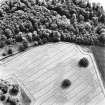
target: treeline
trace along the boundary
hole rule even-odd
[[[27,49],[30,45],[35,46],[42,45],[49,42],[58,42],[60,41],[69,42],[86,45],[93,45],[104,46],[105,44],[105,13],[103,7],[98,4],[95,3],[91,4],[90,2],[83,0],[33,0],[6,0],[1,4],[0,11],[0,48],[3,48],[8,46],[9,48],[7,53],[12,55],[12,46],[17,46],[18,51],[23,51]],[[6,54],[3,53],[4,57]]]

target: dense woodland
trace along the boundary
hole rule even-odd
[[[1,3],[0,10],[0,48],[9,47],[8,54],[12,54],[12,46],[16,46],[18,49],[18,51],[23,51],[30,47],[30,43],[33,46],[43,45],[43,44],[51,42],[58,42],[60,41],[80,44],[85,45],[91,45],[104,46],[105,44],[105,12],[102,6],[98,4],[94,3],[91,4],[89,1],[81,0],[6,0]],[[3,53],[3,56],[5,56],[5,53]]]

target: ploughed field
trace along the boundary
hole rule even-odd
[[[67,43],[57,43],[55,44],[49,44],[37,47],[26,51],[27,52],[17,54],[17,55],[10,57],[2,61],[0,66],[0,70],[1,78],[6,79],[8,82],[10,77],[11,78],[18,83],[20,87],[24,90],[31,101],[30,105],[83,105],[101,105],[101,103],[104,99],[103,85],[100,76],[98,72],[99,71],[98,69],[95,61],[93,55],[90,50],[84,47],[82,47],[78,45]],[[63,81],[67,81],[64,84]]]

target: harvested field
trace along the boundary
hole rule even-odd
[[[0,66],[0,83],[0,105],[1,105],[1,100],[6,105],[8,105],[4,102],[15,103],[18,105],[104,105],[100,103],[103,102],[105,93],[105,73],[104,56],[99,56],[100,54],[104,55],[102,50],[98,49],[90,49],[91,46],[100,47],[104,49],[105,45],[105,12],[102,6],[98,4],[83,0],[3,0],[0,3],[0,61],[1,59]],[[9,91],[5,84],[7,80],[12,83],[9,85]],[[13,97],[14,93],[20,95],[17,97],[18,101]],[[17,84],[11,82],[15,81]],[[2,79],[5,79],[4,83]],[[9,94],[10,98],[7,98]]]
[[[30,93],[36,104],[37,105],[49,105],[47,104],[54,105],[101,105],[100,103],[102,102],[104,98],[103,89],[102,90],[103,85],[100,80],[101,79],[99,75],[96,74],[98,74],[98,70],[92,54],[90,51],[84,48],[74,44],[59,43],[57,44],[50,44],[32,49],[20,54],[13,57],[3,61],[1,66],[3,70],[1,68],[1,73],[3,74],[4,78],[12,77],[16,79],[23,87],[24,88],[26,88],[29,93]],[[68,78],[71,82],[71,86],[67,89],[63,90],[60,86],[62,81]],[[79,67],[78,62],[79,64],[80,59],[82,58],[85,57],[89,62],[89,63],[88,67]]]

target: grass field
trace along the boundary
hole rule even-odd
[[[36,103],[35,105],[101,105],[100,102],[103,101],[104,96],[102,90],[102,85],[99,78],[99,75],[97,75],[97,67],[94,60],[92,53],[87,49],[74,44],[69,44],[60,43],[56,44],[50,44],[34,48],[27,51],[18,55],[11,57],[1,62],[1,67],[0,71],[2,76],[6,76],[6,79],[8,75],[15,77],[23,86],[29,92]],[[82,68],[78,66],[78,64],[79,60],[84,57],[88,58],[89,64],[90,65],[86,68]],[[71,81],[71,87],[66,90],[62,90],[60,86],[62,81],[67,78]]]

